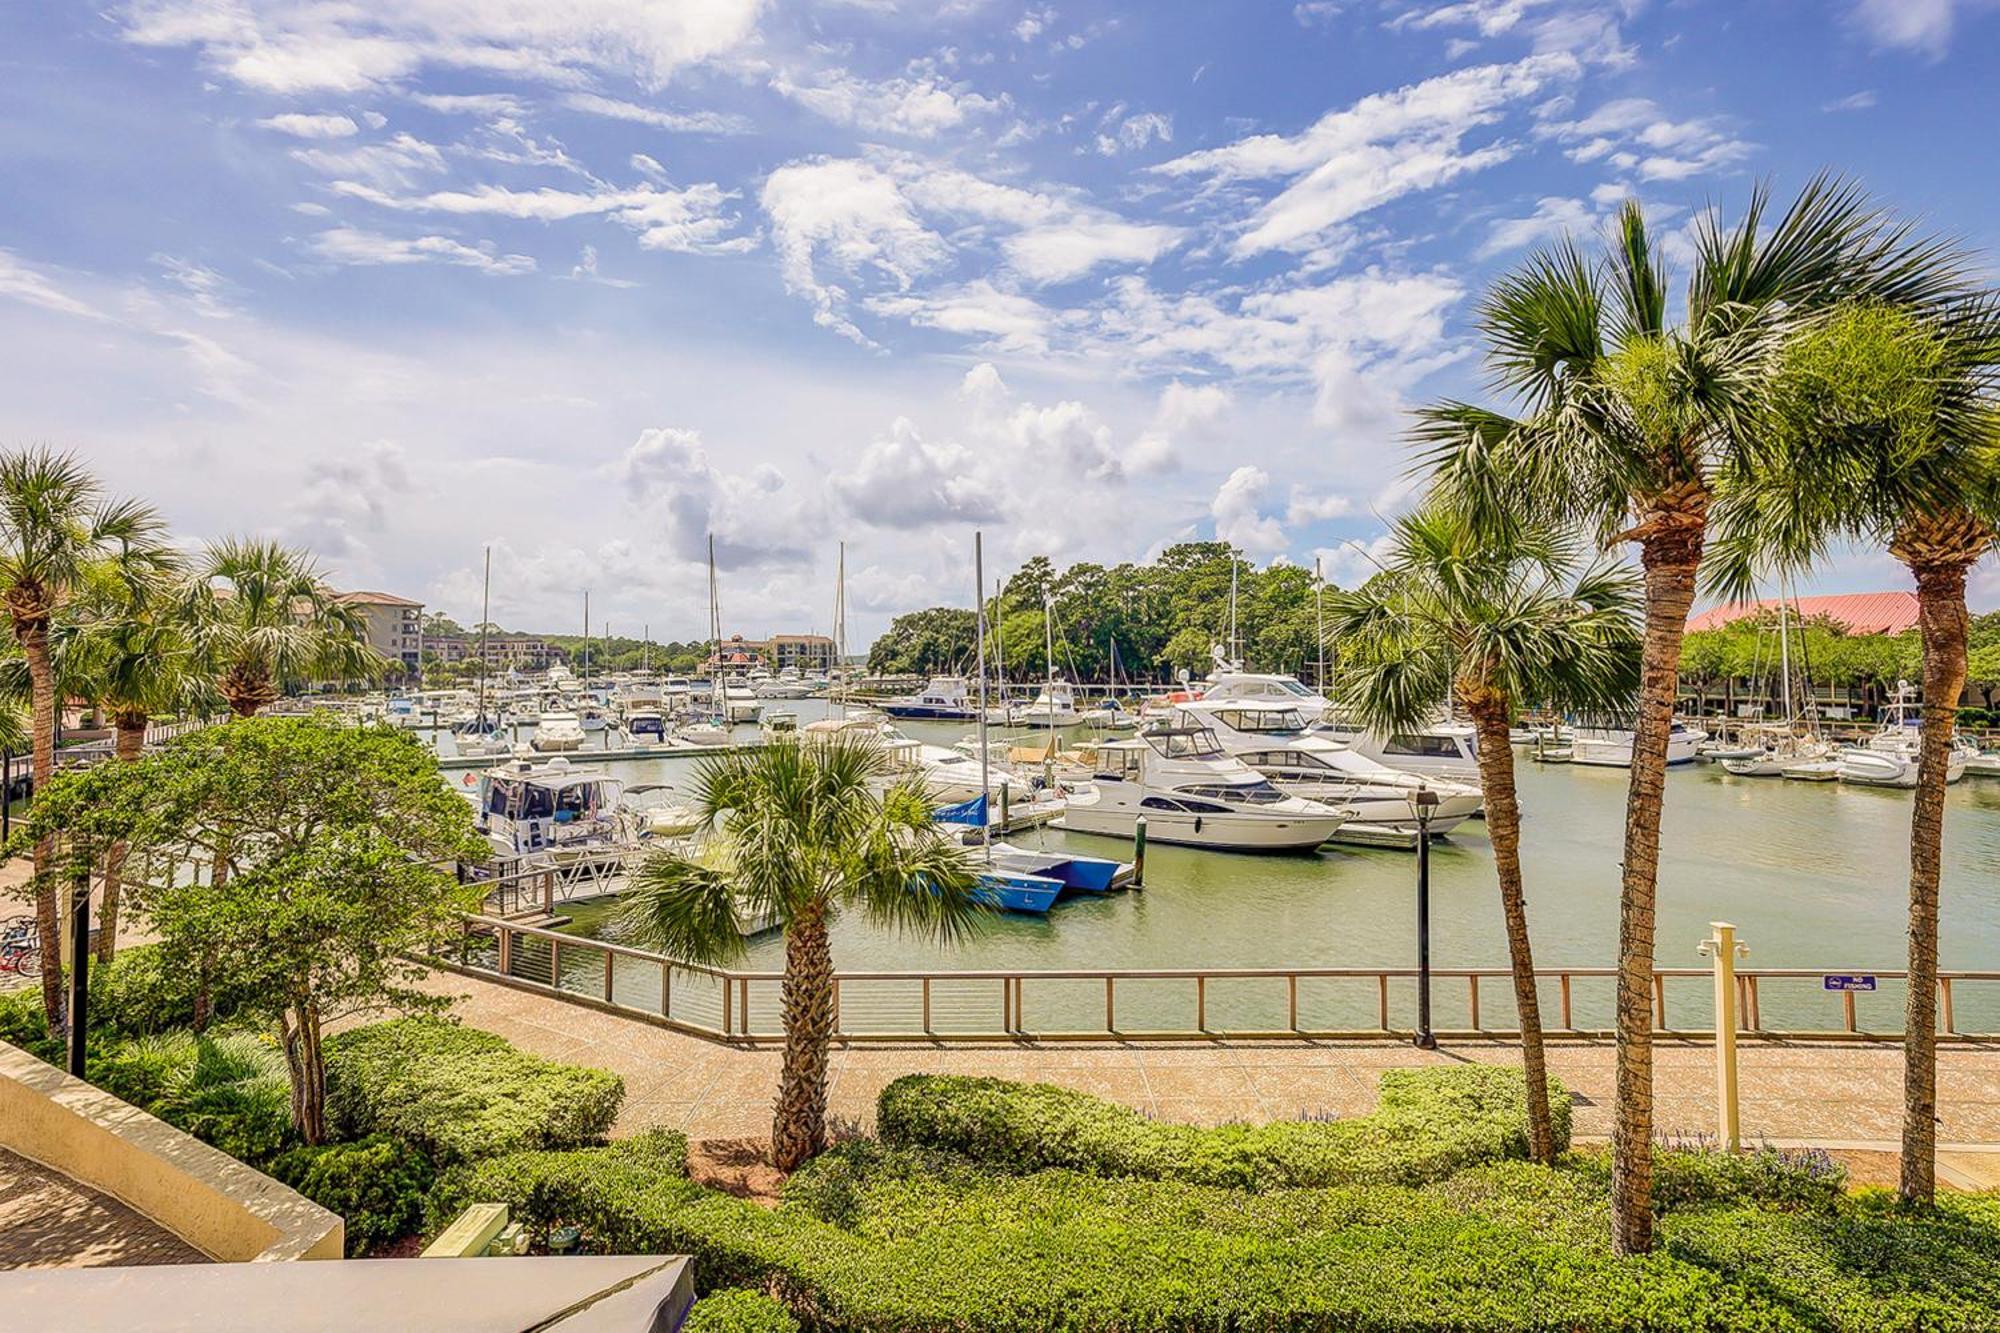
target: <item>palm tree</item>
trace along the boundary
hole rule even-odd
[[[115,733],[114,752],[119,762],[135,762],[142,756],[148,726],[159,715],[201,709],[213,698],[213,686],[197,661],[175,605],[180,589],[159,571],[145,571],[141,578],[116,568],[99,568],[88,579],[68,624],[60,629],[62,676],[74,682],[69,691],[91,698],[109,715]],[[123,874],[129,847],[122,838],[111,843],[104,858],[98,958],[107,964],[114,957]]]
[[[1761,449],[1717,513],[1718,557],[1715,581],[1725,595],[1745,596],[1760,564],[1801,571],[1843,538],[1879,542],[1911,571],[1918,594],[1924,705],[1912,823],[1905,1043],[1905,1101],[1899,1192],[1907,1202],[1929,1203],[1935,1192],[1937,984],[1941,845],[1950,748],[1968,673],[1966,584],[1969,570],[1995,546],[2000,503],[2000,299],[1984,295],[1930,307],[1856,304],[1834,312],[1788,339]]]
[[[636,871],[620,917],[633,936],[677,958],[712,966],[741,958],[745,945],[736,924],[738,910],[774,917],[783,929],[786,954],[782,998],[785,1049],[772,1130],[773,1161],[780,1169],[792,1170],[825,1147],[826,1055],[836,1024],[829,926],[844,910],[859,910],[873,922],[944,941],[961,939],[990,909],[979,891],[965,850],[936,829],[929,804],[913,784],[875,790],[890,768],[881,748],[864,740],[806,738],[799,742],[705,760],[698,771],[695,797],[712,830],[705,855],[659,851]]]
[[[50,648],[51,622],[93,564],[110,559],[141,568],[160,557],[162,525],[152,509],[132,501],[107,501],[98,482],[74,456],[39,447],[0,454],[0,593],[14,638],[22,652],[30,684],[30,733],[33,782],[41,790],[53,779],[56,718],[60,706]],[[35,845],[37,929],[43,957],[52,961],[60,956],[57,889],[40,876],[51,858],[51,840],[43,839]],[[44,1011],[52,1026],[60,1023],[63,1003],[61,969],[50,965],[43,969]]]
[[[1850,299],[1922,300],[1963,284],[1955,267],[1884,219],[1852,186],[1820,177],[1773,224],[1761,187],[1733,228],[1712,210],[1696,222],[1684,320],[1670,323],[1667,272],[1640,208],[1626,204],[1605,256],[1595,263],[1566,239],[1495,285],[1480,309],[1492,377],[1521,404],[1518,418],[1463,403],[1446,403],[1424,412],[1419,434],[1441,490],[1489,523],[1523,512],[1558,524],[1595,525],[1603,544],[1635,542],[1644,574],[1645,620],[1623,849],[1616,1018],[1618,1049],[1613,1140],[1613,1242],[1620,1254],[1652,1248],[1652,1051],[1655,906],[1667,744],[1677,693],[1680,647],[1704,555],[1709,509],[1724,471],[1746,454],[1784,335],[1813,314]]]
[[[236,717],[250,717],[277,699],[287,681],[302,678],[349,680],[380,677],[389,663],[365,643],[366,626],[359,609],[338,599],[308,554],[275,542],[234,537],[211,544],[196,565],[182,612],[196,653],[213,675],[220,693]]]
[[[1431,503],[1396,523],[1383,573],[1357,591],[1335,594],[1329,601],[1328,633],[1352,655],[1345,702],[1359,721],[1385,731],[1410,731],[1455,702],[1472,719],[1508,945],[1526,1077],[1530,1156],[1545,1165],[1555,1158],[1543,1043],[1520,860],[1520,817],[1509,732],[1513,718],[1524,705],[1601,710],[1627,702],[1638,679],[1638,581],[1628,569],[1598,562],[1582,568],[1574,540],[1524,526],[1497,534],[1477,527],[1445,505]]]

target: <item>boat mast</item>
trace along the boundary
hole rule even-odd
[[[848,681],[846,643],[844,554],[845,546],[844,540],[838,544],[836,593],[834,611],[834,635],[837,664],[840,674],[840,683],[837,697],[842,718],[846,719],[848,712]]]
[[[1323,579],[1321,558],[1316,555],[1314,574],[1314,596],[1316,620],[1316,641],[1317,649],[1316,688],[1323,696],[1325,692],[1326,659],[1325,654],[1325,634],[1322,597]]]
[[[983,572],[983,534],[975,531],[976,632],[976,661],[978,676],[977,708],[978,712],[977,731],[981,781],[981,840],[986,860],[991,861],[990,798],[990,758],[988,746],[988,732],[985,651],[985,635],[986,623]]]
[[[1781,579],[1780,592],[1780,623],[1781,683],[1785,721],[1789,730],[1794,720],[1789,663],[1788,605],[1785,594],[1785,583]]]
[[[722,668],[719,607],[714,551],[714,538],[711,532],[708,537],[708,567],[711,619],[711,631],[714,644],[715,664],[712,673],[712,702],[718,716],[718,725],[727,726],[727,710]]]
[[[583,637],[582,650],[583,679],[586,684],[590,677],[590,634],[589,589],[583,591],[583,622],[582,633]]]
[[[478,725],[483,731],[485,724],[484,708],[486,697],[486,678],[487,672],[486,647],[490,609],[491,548],[489,544],[484,551],[484,570],[481,619],[479,629],[478,698]]]
[[[1048,701],[1050,727],[1054,727],[1055,699],[1053,688],[1055,681],[1055,663],[1053,655],[1053,602],[1046,584],[1043,589],[1045,612],[1045,652],[1047,661],[1045,696]]]
[[[1241,651],[1238,621],[1238,557],[1232,543],[1229,549],[1231,566],[1231,577],[1229,607],[1229,633],[1231,666],[1241,670],[1243,660]]]

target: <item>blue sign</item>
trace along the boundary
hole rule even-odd
[[[1823,977],[1823,988],[1828,991],[1845,992],[1859,991],[1872,992],[1876,990],[1876,977],[1872,975],[1827,975]]]

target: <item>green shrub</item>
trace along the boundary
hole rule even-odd
[[[435,1170],[428,1158],[407,1144],[379,1136],[354,1142],[298,1147],[280,1155],[270,1164],[270,1173],[308,1198],[343,1217],[348,1257],[359,1257],[419,1231],[424,1223],[425,1201],[435,1181]]]
[[[1689,1146],[1669,1145],[1656,1150],[1654,1160],[1653,1199],[1655,1210],[1664,1213],[1721,1204],[1744,1203],[1818,1211],[1831,1210],[1846,1194],[1846,1171],[1820,1150],[1782,1150],[1766,1144],[1747,1152],[1724,1152],[1718,1147],[1702,1144]],[[1609,1153],[1602,1156],[1608,1179]]]
[[[65,1043],[49,1031],[44,1012],[39,983],[0,993],[0,1040],[25,1050],[48,1063],[61,1065],[65,1057]]]
[[[433,1019],[396,1019],[340,1034],[327,1042],[328,1116],[336,1138],[358,1138],[381,1133],[413,1142],[442,1164],[527,1149],[572,1147],[600,1140],[614,1122],[623,1097],[623,1080],[608,1072],[548,1061],[519,1050],[498,1035]]]
[[[166,964],[156,946],[140,945],[122,949],[109,965],[92,964],[90,971],[90,1029],[94,1039],[155,1035],[188,1028],[194,1015],[197,987],[187,970]],[[49,1033],[42,1010],[39,985],[0,994],[0,1040],[23,1048],[51,1063],[62,1063],[65,1047],[62,1039]],[[215,1022],[225,1023],[240,1007],[236,992],[225,982],[211,993]]]
[[[798,1333],[801,1325],[784,1306],[760,1292],[740,1288],[717,1292],[700,1298],[682,1327],[685,1333]]]
[[[1061,1087],[955,1076],[912,1075],[891,1082],[878,1099],[878,1131],[886,1144],[939,1148],[1006,1169],[1025,1171],[1061,1167],[1101,1174],[1177,1180],[1254,1189],[1318,1185],[1433,1181],[1472,1163],[1526,1154],[1524,1083],[1518,1070],[1472,1064],[1453,1068],[1393,1070],[1383,1074],[1378,1109],[1370,1115],[1328,1122],[1279,1122],[1258,1126],[1233,1125],[1210,1129],[1160,1123],[1118,1104]],[[1551,1079],[1551,1102],[1558,1148],[1567,1147],[1570,1126],[1568,1095]]]
[[[269,1040],[245,1031],[221,1031],[199,1035],[184,1031],[101,1042],[90,1052],[89,1080],[107,1092],[145,1110],[242,1161],[259,1166],[296,1140],[290,1117],[290,1084],[282,1055]]]

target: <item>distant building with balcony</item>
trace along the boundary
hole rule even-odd
[[[401,674],[410,674],[419,670],[422,645],[422,603],[391,594],[371,591],[358,591],[339,594],[336,600],[360,610],[365,618],[364,637],[369,646],[401,668]]]
[[[779,634],[770,639],[768,657],[774,670],[795,669],[802,674],[824,674],[831,671],[836,663],[834,640],[826,636],[814,634]]]

